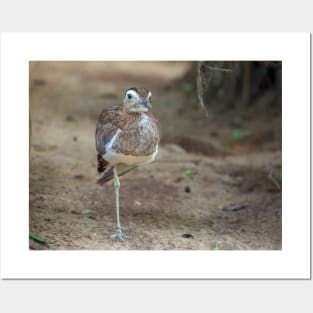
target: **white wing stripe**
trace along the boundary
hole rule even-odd
[[[121,129],[117,129],[116,133],[114,135],[109,142],[105,144],[105,148],[106,154],[104,154],[103,157],[105,157],[105,155],[111,152],[112,147],[118,135],[121,131]]]

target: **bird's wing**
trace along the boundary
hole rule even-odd
[[[122,107],[118,106],[113,106],[103,109],[104,110],[100,113],[96,129],[95,137],[96,141],[96,148],[98,152],[98,153],[102,155],[106,153],[105,148],[105,144],[109,142],[112,138],[116,132],[118,128],[118,126],[122,112]]]

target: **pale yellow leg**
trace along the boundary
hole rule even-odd
[[[114,185],[115,195],[116,209],[117,225],[116,232],[111,235],[111,237],[115,237],[122,241],[128,237],[122,233],[122,231],[120,223],[119,208],[119,190],[120,184],[119,180],[116,166],[114,166]]]

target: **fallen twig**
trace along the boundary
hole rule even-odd
[[[238,211],[243,209],[247,207],[246,206],[245,204],[238,204],[236,205],[229,206],[227,207],[223,207],[222,211],[223,209],[223,211],[232,212]]]
[[[275,177],[273,175],[271,171],[268,175],[269,180],[274,184],[279,191],[281,191],[281,187],[279,183]]]

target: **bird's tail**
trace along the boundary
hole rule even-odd
[[[98,166],[97,168],[99,174],[100,173],[104,172],[109,164],[106,160],[104,160],[102,156],[100,155],[102,154],[98,154],[97,156]]]
[[[97,180],[97,184],[102,185],[103,185],[109,181],[114,178],[114,174],[113,167],[112,167],[104,173],[102,177]],[[137,167],[137,166],[132,165],[118,164],[117,167],[118,176],[121,176],[128,173],[130,171]]]

